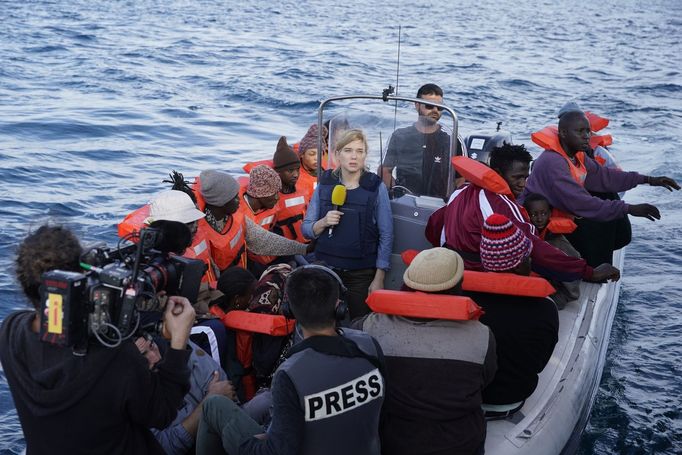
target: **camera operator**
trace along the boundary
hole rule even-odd
[[[191,352],[186,347],[195,313],[187,299],[175,296],[169,297],[164,316],[165,328],[170,337],[170,347],[154,371],[150,371],[147,362],[131,339],[124,340],[118,347],[108,348],[90,340],[87,355],[77,356],[72,349],[44,342],[40,340],[41,274],[53,270],[79,271],[80,243],[67,228],[45,225],[28,235],[19,247],[16,262],[17,278],[35,310],[14,312],[6,318],[0,330],[0,357],[17,410],[27,444],[27,454],[81,453],[133,454],[164,453],[148,428],[163,428],[173,420],[189,387],[188,360]]]

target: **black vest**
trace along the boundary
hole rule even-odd
[[[296,390],[304,416],[304,438],[301,455],[337,454],[380,455],[379,428],[379,416],[385,393],[384,379],[378,367],[378,355],[375,343],[369,335],[356,330],[343,329],[342,336],[351,341],[359,348],[358,356],[353,357],[328,354],[309,347],[293,354],[278,368],[288,375]]]
[[[375,217],[375,209],[381,180],[375,173],[365,172],[361,178],[359,187],[348,191],[345,203],[339,210],[344,213],[338,225],[334,227],[333,234],[331,238],[324,232],[318,237],[315,252],[316,257],[332,267],[341,269],[352,270],[375,268],[378,248],[379,232]],[[334,186],[340,184],[339,180],[330,170],[326,170],[319,179],[320,212],[320,218],[324,217],[328,211],[333,209],[331,198]]]

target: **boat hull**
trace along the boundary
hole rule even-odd
[[[582,432],[586,425],[599,387],[620,290],[620,282],[601,284],[581,283],[581,298],[568,304],[559,314],[560,320],[559,340],[550,360],[540,376],[537,388],[517,414],[509,419],[487,422],[486,453],[496,455],[519,454],[570,454],[576,452]],[[614,253],[614,265],[622,270],[624,254],[621,250]]]

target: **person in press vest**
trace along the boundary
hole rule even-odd
[[[379,416],[385,393],[383,353],[377,342],[365,333],[350,329],[336,329],[341,284],[340,279],[330,270],[318,265],[302,267],[289,275],[285,289],[286,297],[291,310],[302,330],[303,340],[292,347],[275,374],[272,385],[273,415],[271,424],[267,431],[246,415],[228,398],[217,396],[205,400],[197,438],[197,455],[226,452],[230,455],[242,454],[317,455],[377,455],[381,453],[379,434]]]

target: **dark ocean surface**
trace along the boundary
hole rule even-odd
[[[271,2],[167,1],[0,0],[0,319],[25,304],[12,272],[16,246],[29,230],[47,221],[69,224],[84,240],[116,241],[116,223],[167,185],[160,183],[172,168],[191,176],[208,167],[238,172],[247,160],[270,158],[280,134],[297,142],[315,119],[320,99],[346,93],[378,94],[389,84],[395,85],[398,24],[402,24],[399,93],[412,96],[423,82],[436,82],[446,90],[445,102],[458,110],[461,134],[493,129],[498,120],[513,133],[516,142],[530,144],[529,133],[554,121],[559,107],[571,98],[612,120],[607,131],[615,137],[613,149],[623,168],[682,179],[682,44],[682,3],[678,0],[622,1],[551,1],[363,2],[287,1]],[[622,291],[599,393],[579,453],[674,454],[682,452],[681,398],[682,394],[682,194],[645,186],[627,193],[627,201],[656,203],[664,215],[660,222],[633,219],[633,241],[627,251]],[[4,376],[0,371],[0,453],[18,452],[23,446],[22,434]]]

